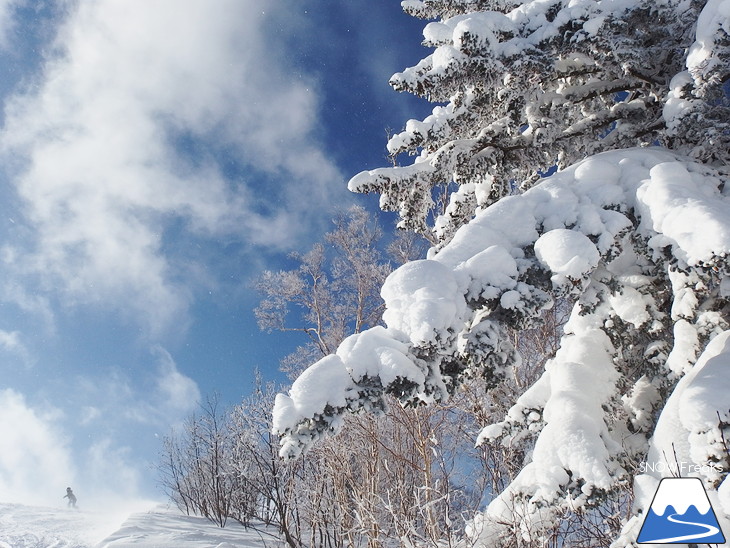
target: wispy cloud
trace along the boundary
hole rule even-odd
[[[163,348],[158,346],[153,351],[158,358],[157,392],[159,397],[155,399],[158,413],[164,414],[168,420],[173,423],[180,421],[197,408],[201,398],[200,391],[196,382],[179,371],[175,362],[170,354]]]
[[[7,352],[20,358],[23,363],[27,368],[34,364],[35,359],[23,341],[19,331],[7,332],[9,331],[0,330],[0,349],[4,350]]]
[[[0,438],[2,445],[0,452],[0,497],[6,501],[30,504],[49,504],[49,501],[60,502],[65,491],[66,483],[74,481],[75,471],[70,454],[69,440],[65,438],[60,423],[61,417],[57,410],[49,409],[44,411],[31,407],[26,401],[22,394],[10,389],[0,390]]]
[[[79,498],[79,503],[90,509],[90,501],[103,502],[138,499],[142,492],[151,490],[143,485],[144,476],[140,467],[139,457],[135,456],[130,448],[107,436],[97,436],[84,448],[75,447],[66,425],[69,417],[58,409],[45,406],[32,405],[23,394],[11,389],[0,390],[0,437],[3,446],[0,455],[0,501],[49,506],[61,506],[67,504],[63,499],[67,485],[72,487]]]
[[[26,0],[0,0],[0,48],[5,49],[9,47],[9,40],[8,38],[10,31],[15,24],[15,20],[13,16],[14,8],[24,5]]]
[[[118,447],[110,438],[103,438],[91,445],[85,455],[86,464],[82,481],[85,490],[83,497],[100,500],[104,502],[111,498],[124,499],[128,500],[138,498],[142,481],[140,471],[128,447]]]
[[[153,332],[178,322],[191,302],[193,289],[168,242],[170,238],[232,238],[256,246],[290,246],[334,195],[345,193],[338,170],[327,157],[317,137],[318,100],[315,81],[291,77],[285,56],[264,32],[275,18],[285,16],[286,5],[264,12],[257,0],[222,0],[213,8],[204,0],[111,1],[75,3],[59,31],[37,87],[27,89],[6,102],[6,124],[0,139],[4,162],[24,207],[25,240],[5,247],[5,265],[40,290],[70,303],[110,305],[134,316]]]
[[[172,425],[179,424],[198,408],[201,397],[200,389],[194,380],[180,371],[172,355],[161,346],[155,345],[151,350],[152,362],[145,373],[137,373],[133,376],[120,368],[108,368],[97,371],[94,377],[82,376],[76,378],[66,389],[71,393],[74,400],[86,403],[75,411],[74,420],[81,425],[90,426],[97,424],[113,425],[122,432],[145,427],[166,430]]]
[[[134,377],[122,370],[112,369],[98,371],[95,377],[77,377],[58,382],[55,387],[58,403],[47,403],[47,395],[38,397],[13,389],[0,389],[0,500],[30,504],[59,505],[68,484],[78,489],[85,497],[130,499],[151,491],[151,485],[143,485],[148,479],[149,456],[136,454],[132,448],[135,442],[152,445],[157,443],[157,432],[166,433],[198,408],[201,395],[197,383],[179,370],[172,356],[164,348],[157,346],[152,349],[153,360],[148,373]]]

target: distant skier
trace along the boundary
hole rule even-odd
[[[66,495],[62,498],[68,498],[68,506],[70,507],[74,507],[75,509],[76,505],[77,499],[72,490],[69,486],[66,490]]]

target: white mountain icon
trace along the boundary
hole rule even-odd
[[[687,510],[692,504],[701,514],[706,514],[711,507],[710,503],[703,486],[701,482],[698,478],[665,478],[661,483],[656,493],[650,508],[658,515],[663,515],[669,505],[673,506],[675,511],[681,514],[685,514]]]

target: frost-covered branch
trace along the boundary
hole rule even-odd
[[[484,207],[511,193],[512,181],[527,188],[555,164],[562,168],[587,156],[612,149],[661,143],[702,160],[725,163],[730,159],[727,88],[721,86],[727,77],[728,24],[719,0],[709,1],[703,10],[700,2],[656,2],[649,0],[626,3],[588,0],[555,2],[406,2],[405,9],[421,16],[442,12],[424,30],[425,43],[436,50],[415,66],[393,76],[391,86],[444,103],[422,121],[409,120],[404,131],[390,138],[387,148],[395,160],[403,153],[417,156],[413,164],[361,173],[350,181],[350,190],[381,193],[381,208],[399,212],[401,226],[416,230],[442,245],[473,215],[475,207]],[[451,181],[466,188],[448,191],[453,202],[447,213],[436,211],[431,191],[447,188]],[[474,207],[457,207],[466,201]]]
[[[528,326],[558,298],[572,298],[576,302],[556,356],[547,364],[544,376],[519,399],[504,421],[485,430],[480,438],[510,442],[525,428],[539,432],[530,463],[488,510],[489,523],[529,519],[533,515],[553,515],[561,509],[591,507],[630,483],[632,463],[645,449],[653,424],[651,419],[678,378],[693,365],[702,347],[728,325],[727,292],[730,248],[730,202],[724,179],[711,169],[660,149],[635,149],[599,154],[549,178],[523,194],[507,198],[485,209],[455,234],[451,242],[425,260],[408,263],[391,274],[383,288],[386,327],[378,327],[347,338],[334,354],[315,364],[296,381],[288,395],[278,395],[274,412],[274,429],[284,436],[281,455],[295,457],[319,438],[340,428],[343,413],[381,410],[383,393],[394,394],[406,404],[446,400],[464,376],[483,375],[494,385],[518,356],[503,330]],[[498,527],[489,534],[506,534]]]

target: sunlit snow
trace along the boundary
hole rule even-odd
[[[223,530],[202,517],[186,516],[175,509],[162,505],[142,510],[136,503],[126,510],[121,508],[85,510],[45,507],[37,507],[5,503],[0,503],[0,548],[182,548],[244,548],[270,546],[277,546],[278,539],[264,529],[246,529],[232,520]]]

